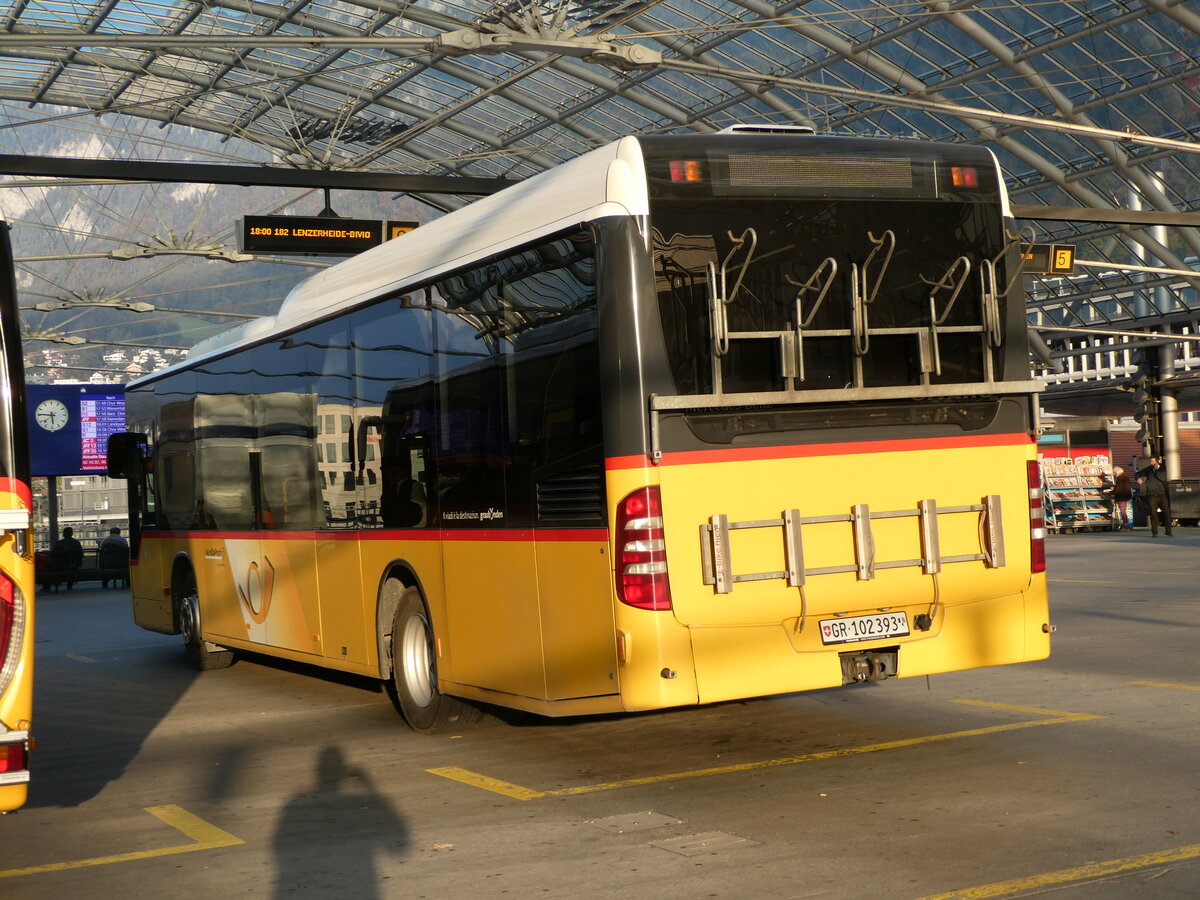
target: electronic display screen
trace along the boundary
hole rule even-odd
[[[39,385],[31,384],[26,387],[31,465],[34,476],[54,476],[84,474],[103,474],[106,470],[106,448],[109,435],[126,430],[124,389],[118,385],[71,384]]]
[[[240,244],[243,253],[275,253],[351,255],[381,244],[384,239],[383,222],[378,220],[287,216],[244,216]]]

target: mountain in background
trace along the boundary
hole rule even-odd
[[[184,183],[84,183],[79,180],[17,178],[0,173],[0,218],[9,222],[17,268],[16,276],[31,379],[126,380],[130,374],[114,362],[123,352],[131,360],[141,348],[186,348],[245,319],[195,313],[273,314],[292,286],[342,257],[302,257],[236,263],[194,255],[161,255],[120,261],[109,257],[110,252],[134,248],[237,251],[242,216],[272,214],[317,216],[327,203],[323,191]],[[64,122],[33,122],[0,129],[0,153],[92,159],[134,159],[134,154],[157,150],[155,161],[266,166],[272,157],[263,147],[219,139],[218,135],[127,119],[128,133],[113,128],[110,118],[103,130],[84,119],[69,118]],[[333,191],[329,203],[340,217],[427,222],[441,213],[417,200],[384,192]],[[148,365],[162,365],[176,353],[141,354]],[[152,304],[153,311],[135,312],[113,306],[117,304]],[[86,343],[74,345],[45,339],[52,337],[82,338]],[[65,300],[71,309],[35,310],[38,304],[61,305]]]

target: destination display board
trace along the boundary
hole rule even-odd
[[[383,222],[379,220],[321,217],[275,216],[244,216],[241,237],[241,251],[251,253],[287,253],[351,255],[381,244],[383,240]]]
[[[292,254],[311,255],[354,255],[414,229],[419,223],[406,221],[388,221],[331,217],[265,216],[245,216],[240,235],[240,251],[247,253]]]
[[[103,474],[106,469],[106,448],[109,435],[125,430],[125,401],[122,387],[117,385],[70,384],[41,385],[31,384],[26,386],[31,463],[34,476],[53,476],[87,474]]]

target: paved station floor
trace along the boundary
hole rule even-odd
[[[1174,538],[1151,539],[1148,532],[1055,535],[1048,540],[1055,640],[1052,657],[1042,662],[650,714],[567,720],[495,715],[464,732],[429,737],[408,732],[376,683],[255,658],[203,675],[188,670],[178,640],[142,631],[131,623],[127,591],[92,588],[38,595],[36,752],[30,804],[0,821],[0,896],[8,900],[79,897],[496,898],[881,898],[885,900],[1049,896],[1062,900],[1194,898],[1200,894],[1200,680],[1195,662],[1200,623],[1200,530],[1178,528]]]

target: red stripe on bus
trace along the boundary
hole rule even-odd
[[[465,530],[441,531],[442,540],[461,541],[535,541],[544,543],[553,542],[584,542],[607,541],[609,537],[608,529],[516,529],[512,530],[492,529],[463,529]]]
[[[10,477],[0,477],[0,491],[14,494],[29,506],[32,507],[32,499],[31,490],[29,485],[16,478]]]
[[[486,541],[591,542],[609,540],[608,529],[465,529],[443,530],[435,529],[296,532],[272,531],[254,531],[222,532],[209,530],[193,532],[144,530],[142,537],[148,540],[186,539],[199,540],[277,540],[306,541],[310,540],[379,541],[455,541],[459,542]]]
[[[664,453],[659,465],[687,465],[722,462],[734,462],[813,457],[858,455],[925,450],[936,450],[1025,445],[1033,445],[1030,437],[1024,433],[938,438],[903,439],[879,441],[847,442],[753,448],[723,449]],[[606,470],[656,468],[647,457],[638,455],[606,458]]]

